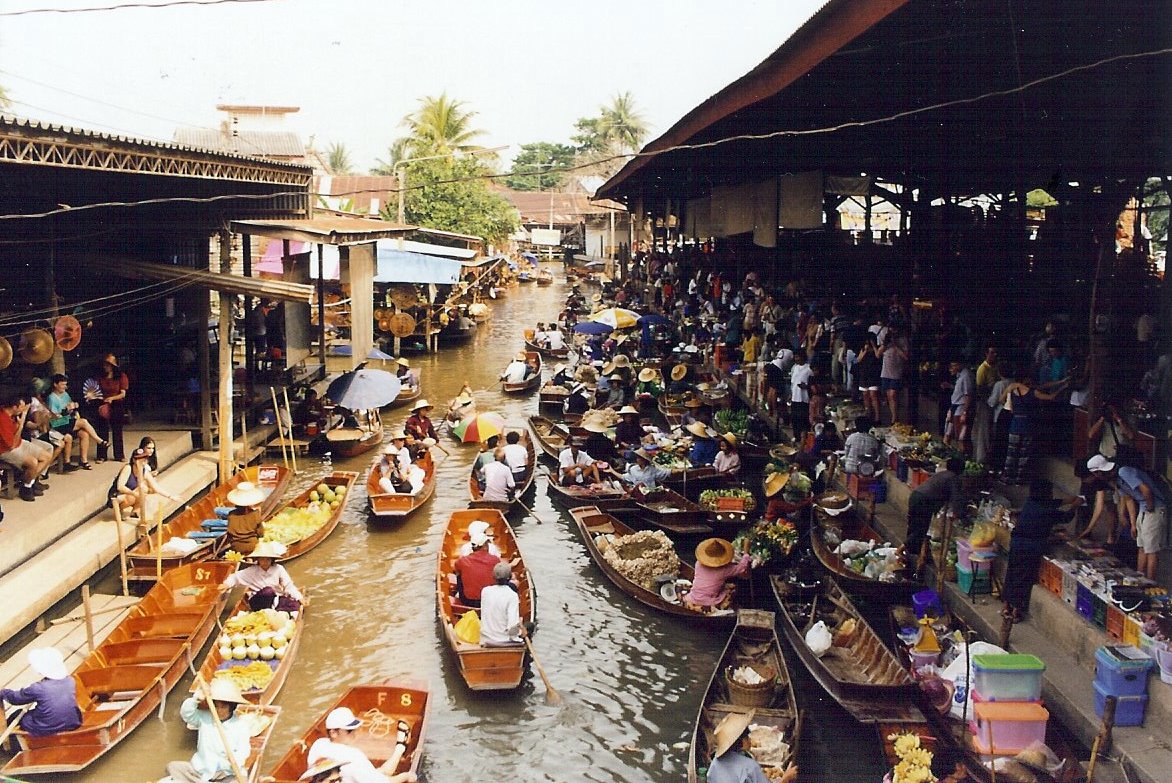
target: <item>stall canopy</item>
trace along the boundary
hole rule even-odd
[[[374,278],[375,283],[399,283],[453,285],[458,282],[463,266],[459,261],[425,254],[397,250],[397,241],[378,241],[376,245],[377,272]]]

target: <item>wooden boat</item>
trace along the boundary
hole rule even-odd
[[[282,559],[287,560],[298,557],[313,549],[332,533],[337,526],[345,509],[353,488],[359,477],[358,472],[348,471],[336,471],[324,476],[312,487],[304,491],[278,511],[266,524],[266,540],[278,540],[288,548]],[[336,493],[340,488],[344,489],[337,505],[319,527],[311,531],[302,530],[297,533],[283,536],[280,534],[282,514],[308,507],[313,501],[312,495],[319,493],[319,487],[323,484]],[[291,538],[293,534],[300,537]]]
[[[698,769],[708,766],[714,745],[713,730],[726,715],[754,710],[754,724],[768,726],[782,732],[789,747],[785,757],[770,765],[779,771],[796,759],[801,730],[801,724],[793,685],[775,629],[775,615],[771,612],[745,609],[738,611],[736,625],[710,679],[693,731],[688,764],[688,783],[699,783]],[[762,693],[743,688],[735,690],[728,680],[732,669],[750,666],[764,676],[773,673],[773,687]]]
[[[547,269],[542,269],[537,273],[536,282],[538,286],[551,286],[554,282],[554,276],[553,272]]]
[[[570,395],[570,391],[564,387],[554,385],[547,381],[539,390],[539,406],[551,408],[561,412],[565,401]]]
[[[520,685],[525,670],[526,648],[524,644],[494,647],[486,647],[463,642],[456,635],[454,626],[469,608],[460,604],[456,586],[454,567],[466,538],[468,526],[472,521],[484,521],[490,523],[493,540],[505,561],[522,558],[515,536],[502,512],[492,509],[474,509],[453,512],[449,519],[438,554],[436,576],[437,610],[446,642],[456,658],[462,676],[469,688],[475,690],[496,690],[513,689]],[[532,624],[536,619],[536,594],[523,560],[512,569],[518,589],[522,622]]]
[[[782,614],[782,629],[790,644],[811,674],[834,700],[861,723],[886,726],[922,724],[925,719],[918,706],[918,688],[913,680],[858,612],[843,591],[828,577],[804,584],[795,572],[790,572],[789,577],[775,574],[770,577],[772,589]],[[843,624],[854,625],[847,645],[834,645],[819,659],[806,644],[805,635],[818,619],[825,621],[831,633],[848,632]]]
[[[280,714],[282,708],[272,705],[239,705],[234,715],[249,722],[253,729],[253,733],[250,739],[250,751],[249,756],[244,765],[244,769],[247,779],[247,783],[257,783],[261,780],[260,766],[273,731],[276,721]]]
[[[577,485],[563,486],[552,475],[548,487],[554,498],[568,508],[572,509],[583,506],[597,507],[602,510],[611,510],[632,507],[633,503],[631,496],[627,491],[599,485]]]
[[[527,352],[537,352],[546,357],[563,360],[568,357],[570,349],[568,345],[562,347],[557,349],[542,346],[526,338],[525,345]]]
[[[712,528],[708,523],[709,512],[678,493],[666,488],[659,488],[649,491],[633,487],[630,491],[631,498],[638,510],[637,515],[650,525],[678,535],[706,535],[712,532]]]
[[[385,493],[379,485],[380,476],[378,466],[382,456],[374,462],[367,478],[367,489],[370,506],[370,514],[382,521],[395,522],[404,520],[420,508],[434,493],[436,477],[434,461],[429,450],[425,450],[413,462],[425,471],[424,484],[418,493]]]
[[[886,602],[905,600],[921,587],[918,583],[907,578],[901,570],[894,581],[882,581],[854,571],[844,563],[843,558],[834,552],[837,544],[828,543],[827,536],[837,541],[848,540],[869,541],[881,546],[885,541],[882,536],[855,515],[853,510],[847,510],[836,516],[831,516],[821,509],[815,507],[810,528],[811,548],[821,566],[836,579],[841,587],[848,592]]]
[[[241,688],[242,695],[252,704],[265,705],[271,704],[285,683],[293,664],[303,633],[305,607],[292,618],[295,624],[294,631],[285,644],[282,658],[259,662],[269,666],[273,671],[272,679],[262,688]],[[204,681],[210,683],[219,671],[228,669],[233,665],[244,666],[257,662],[249,659],[239,660],[227,659],[220,653],[226,637],[232,634],[231,619],[251,612],[246,598],[242,597],[233,609],[224,625],[223,635],[211,645],[199,671]],[[191,690],[195,690],[194,684]]]
[[[187,673],[190,659],[211,636],[225,600],[218,587],[236,568],[235,564],[217,561],[187,563],[167,571],[115,629],[73,672],[82,719],[79,729],[37,738],[17,729],[15,733],[21,750],[2,769],[4,775],[16,775],[73,772],[85,769],[156,712],[163,698]]]
[[[527,363],[535,367],[535,372],[522,382],[518,383],[508,383],[501,380],[502,392],[509,394],[518,394],[527,393],[540,386],[542,382],[541,373],[541,354],[536,351],[525,351]]]
[[[429,687],[421,682],[389,680],[350,687],[314,723],[277,763],[267,775],[276,783],[296,783],[307,768],[307,754],[314,741],[326,737],[325,720],[329,712],[340,707],[348,707],[364,724],[355,731],[352,744],[363,752],[376,768],[395,756],[400,733],[405,732],[404,749],[394,769],[386,771],[389,776],[409,772],[417,773],[422,760],[430,707]]]
[[[398,407],[408,402],[412,402],[420,397],[422,393],[422,384],[419,383],[414,386],[403,386],[398,395],[387,407]]]
[[[557,460],[560,453],[569,442],[570,432],[568,426],[556,422],[546,417],[540,416],[529,416],[527,421],[535,441],[545,455]]]
[[[496,501],[484,500],[474,470],[470,473],[469,480],[470,508],[476,509],[481,508],[493,509],[506,513],[516,507],[519,499],[532,485],[536,474],[536,454],[532,440],[527,431],[521,430],[521,443],[527,450],[527,468],[520,477],[514,476],[516,486],[513,495],[514,501]]]
[[[171,554],[165,549],[160,553],[156,548],[160,541],[164,543],[173,538],[185,538],[190,534],[203,534],[203,521],[216,518],[215,508],[233,505],[227,501],[227,494],[243,481],[252,482],[268,495],[259,509],[262,518],[267,519],[279,506],[292,474],[287,468],[272,465],[246,467],[222,485],[214,488],[163,525],[161,530],[140,539],[127,550],[128,579],[137,582],[154,582],[159,571],[164,573],[181,565],[211,559],[219,555],[225,546],[225,536],[198,539],[200,544],[194,551],[184,554]]]
[[[734,623],[735,611],[705,612],[692,609],[681,602],[671,602],[661,597],[660,593],[650,590],[631,580],[617,570],[606,559],[596,540],[599,536],[608,535],[618,537],[630,535],[636,532],[613,516],[594,506],[580,506],[569,511],[590,554],[600,569],[620,590],[644,605],[673,616],[683,618],[707,627],[726,626]],[[681,560],[678,578],[689,583],[694,579],[694,569],[690,564]]]
[[[341,426],[330,429],[324,435],[323,449],[331,452],[337,460],[359,456],[382,443],[383,425],[378,410],[373,411],[354,411],[356,417],[365,417],[367,423],[365,427]]]
[[[699,495],[703,490],[722,487],[728,483],[728,477],[719,473],[711,466],[704,465],[675,471],[661,483],[665,486],[692,500],[698,500]]]

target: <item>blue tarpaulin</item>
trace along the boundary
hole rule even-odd
[[[377,271],[373,281],[377,283],[404,283],[452,285],[459,281],[462,265],[459,261],[411,252],[396,250],[396,240],[377,241]]]

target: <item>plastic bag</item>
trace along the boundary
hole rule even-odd
[[[819,658],[829,650],[832,644],[832,636],[824,621],[818,621],[806,632],[805,641],[808,647],[815,656]]]
[[[969,541],[974,548],[991,546],[995,543],[997,535],[997,531],[995,526],[989,523],[977,523],[974,527],[969,539]]]
[[[477,612],[471,610],[464,613],[454,627],[455,634],[460,641],[470,644],[480,645],[480,621]]]
[[[957,654],[955,659],[939,673],[942,678],[954,684],[955,689],[950,710],[951,716],[959,720],[972,718],[974,714],[968,687],[971,676],[971,667],[965,667],[973,656],[991,654],[1004,654],[1006,651],[995,645],[977,640],[970,645],[968,657],[965,655],[965,644],[960,644],[955,647]]]

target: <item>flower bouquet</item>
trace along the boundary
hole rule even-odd
[[[794,525],[784,520],[773,522],[762,520],[737,535],[733,541],[734,550],[745,551],[762,563],[783,560],[788,557],[798,540],[798,533]]]

